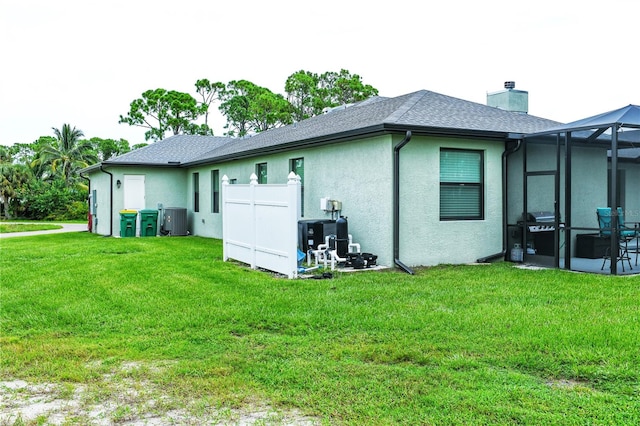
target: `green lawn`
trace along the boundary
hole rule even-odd
[[[162,388],[176,405],[236,407],[257,399],[276,407],[295,408],[328,424],[494,424],[623,425],[640,424],[640,279],[582,274],[553,270],[523,270],[506,263],[478,266],[445,266],[421,269],[413,276],[397,271],[336,273],[333,279],[289,280],[222,261],[222,241],[195,237],[137,238],[104,238],[86,232],[1,240],[0,293],[1,346],[0,379],[100,386],[104,373],[132,361],[149,367],[136,373],[135,380],[147,380]]]
[[[56,229],[60,229],[63,227],[61,225],[53,223],[52,224],[34,223],[22,223],[0,222],[0,233],[26,232],[33,231],[52,230]]]

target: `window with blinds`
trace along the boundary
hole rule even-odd
[[[211,199],[212,204],[211,205],[211,213],[220,213],[220,185],[219,170],[215,170],[211,170],[211,190],[212,194]]]
[[[473,150],[441,149],[440,154],[440,220],[480,220],[484,218],[484,189],[483,152]]]
[[[193,173],[193,208],[194,212],[199,212],[199,173],[195,172],[197,173]]]

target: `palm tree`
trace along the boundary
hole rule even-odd
[[[2,204],[4,217],[8,219],[12,216],[11,212],[18,213],[12,208],[15,208],[15,201],[20,196],[20,192],[26,187],[30,179],[30,174],[24,165],[14,164],[3,160],[0,164],[0,204]]]
[[[62,129],[52,128],[56,139],[54,144],[45,145],[40,152],[39,159],[42,163],[50,165],[53,172],[61,175],[67,184],[72,183],[76,178],[75,173],[80,169],[98,161],[97,156],[90,141],[79,139],[84,136],[82,131],[73,127],[68,124],[63,124]]]

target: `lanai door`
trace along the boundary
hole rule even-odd
[[[560,215],[558,208],[558,200],[557,171],[543,171],[527,172],[525,189],[526,199],[525,209],[527,213],[524,219],[524,226],[525,243],[524,258],[526,262],[541,265],[558,267],[559,257],[559,230],[560,224],[555,215]]]

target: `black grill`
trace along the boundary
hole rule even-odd
[[[554,212],[546,211],[536,211],[534,212],[527,212],[526,217],[526,222],[555,222],[555,216]]]
[[[526,224],[528,227],[528,231],[533,233],[538,232],[547,232],[555,230],[555,216],[554,212],[544,211],[537,211],[535,212],[527,212],[526,217]]]
[[[532,248],[536,254],[541,255],[554,256],[554,242],[555,220],[555,216],[554,212],[546,211],[534,211],[523,214],[523,218],[527,227],[528,236],[526,245],[528,250],[527,252],[529,255]]]

